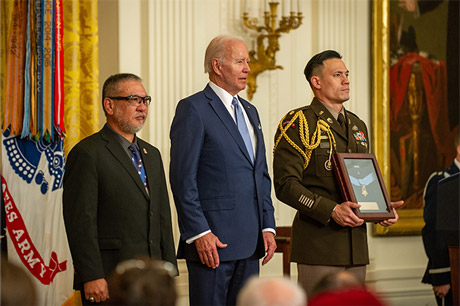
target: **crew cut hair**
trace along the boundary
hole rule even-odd
[[[313,56],[309,61],[306,66],[304,70],[304,74],[310,86],[312,86],[311,81],[311,77],[315,75],[320,75],[324,67],[323,61],[330,59],[335,58],[341,59],[342,57],[339,53],[333,50],[326,50]]]

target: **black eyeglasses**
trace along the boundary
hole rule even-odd
[[[124,97],[120,96],[112,97],[107,97],[114,100],[126,100],[130,106],[137,106],[143,103],[147,106],[149,106],[151,102],[152,99],[151,96],[139,97],[141,96],[135,95],[132,95]]]

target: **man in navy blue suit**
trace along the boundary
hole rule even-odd
[[[271,184],[266,162],[264,141],[259,118],[256,108],[237,94],[246,87],[246,82],[249,71],[249,57],[247,47],[241,39],[233,36],[223,35],[213,39],[206,50],[205,61],[205,70],[209,75],[210,81],[204,90],[182,100],[178,104],[170,132],[171,146],[170,180],[178,215],[181,238],[179,243],[178,258],[185,258],[188,266],[190,305],[235,305],[237,294],[248,278],[259,273],[259,259],[265,255],[262,264],[266,264],[272,257],[276,248],[274,210],[270,196]]]

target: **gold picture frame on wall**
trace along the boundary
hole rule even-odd
[[[372,12],[372,65],[373,69],[372,74],[372,127],[373,151],[379,163],[386,186],[390,187],[390,103],[390,87],[389,77],[390,65],[389,50],[390,28],[389,22],[390,16],[390,5],[389,0],[383,0],[381,1],[373,1]],[[378,236],[385,235],[415,235],[419,234],[424,224],[423,217],[423,209],[398,209],[399,220],[395,225],[388,227],[384,227],[377,224],[373,224],[373,234]]]
[[[405,205],[398,209],[399,219],[398,223],[390,227],[373,226],[374,235],[419,235],[424,224],[423,215],[424,186],[432,173],[445,169],[451,164],[456,154],[454,143],[458,127],[458,98],[454,98],[458,91],[458,66],[453,59],[458,55],[454,43],[458,44],[458,40],[449,38],[452,33],[458,33],[458,18],[449,18],[456,8],[452,6],[453,2],[441,1],[430,4],[419,2],[417,9],[402,5],[396,0],[372,1],[372,67],[373,71],[372,88],[372,124],[373,152],[376,156],[392,201],[405,200]],[[447,27],[453,27],[448,32]]]

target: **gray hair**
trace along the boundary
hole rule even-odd
[[[112,75],[108,78],[107,78],[103,85],[102,96],[102,107],[105,114],[107,117],[107,113],[104,106],[104,99],[113,95],[119,90],[119,84],[126,81],[133,81],[142,82],[142,79],[138,76],[134,74],[130,73],[121,73]]]
[[[227,48],[227,44],[230,42],[239,41],[244,42],[242,39],[236,36],[228,34],[223,34],[225,35],[220,35],[214,38],[209,44],[206,50],[204,63],[205,73],[209,73],[213,70],[212,65],[212,59],[216,58],[222,61],[226,54]]]
[[[238,295],[237,302],[237,306],[302,306],[306,305],[306,293],[296,284],[289,279],[280,277],[262,278],[256,277],[252,277],[245,285]]]

